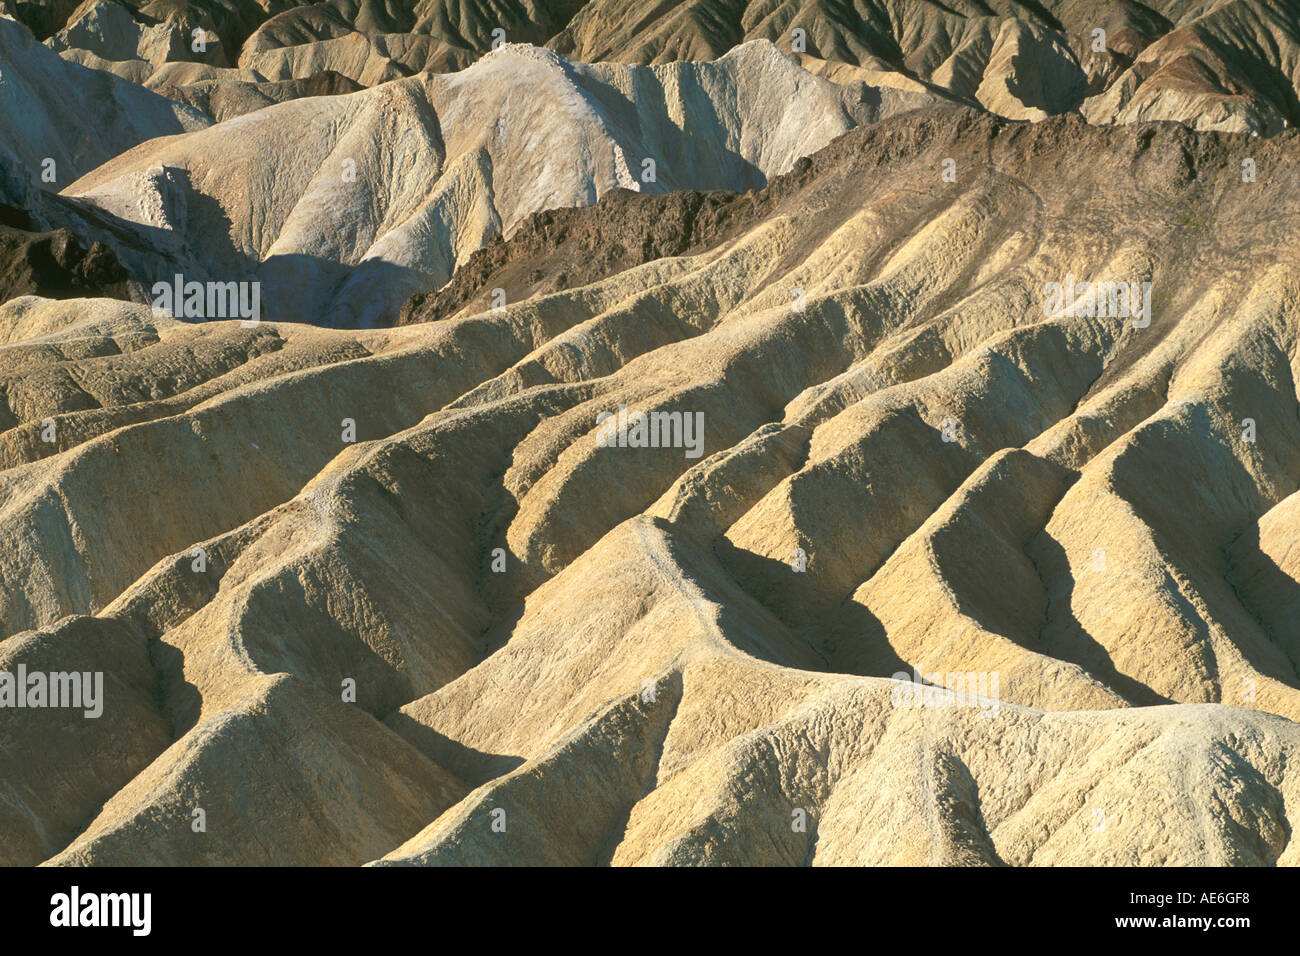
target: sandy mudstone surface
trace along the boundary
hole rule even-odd
[[[2,0],[0,26],[0,864],[658,865],[1292,865],[1300,772],[1300,9],[1270,0],[1137,4],[1091,19],[1078,3],[980,4],[863,0],[852,17],[813,3],[679,2],[638,19],[624,0],[524,3],[505,16],[477,0],[408,3],[94,0],[80,4]],[[7,703],[3,677],[21,672],[100,674],[102,711]],[[211,314],[212,287],[230,283],[230,310]]]

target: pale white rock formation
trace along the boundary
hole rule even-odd
[[[116,76],[67,62],[47,47],[37,42],[26,28],[12,19],[0,18],[0,155],[19,161],[43,188],[60,190],[85,173],[143,141],[162,136],[200,130],[210,125],[210,121],[196,110],[164,98]],[[54,162],[54,182],[39,178],[49,159]]]
[[[177,264],[220,280],[258,277],[264,284],[267,316],[342,325],[365,325],[393,312],[412,293],[441,286],[467,254],[541,209],[589,205],[610,189],[631,184],[653,193],[682,187],[752,190],[854,126],[931,102],[928,94],[831,83],[802,69],[767,42],[741,46],[718,61],[646,67],[570,63],[555,52],[510,44],[457,74],[423,74],[354,94],[294,100],[195,133],[134,149],[98,168],[67,193],[146,229],[179,258]],[[160,220],[151,209],[185,209],[182,218]]]

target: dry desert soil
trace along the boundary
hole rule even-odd
[[[1300,6],[1291,0],[853,0],[406,0],[0,0],[0,865],[1288,865],[1300,857],[1300,348]]]

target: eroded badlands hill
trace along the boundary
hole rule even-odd
[[[193,80],[230,87],[223,110],[241,109],[272,85],[328,72],[367,87],[427,70],[446,72],[462,69],[504,41],[546,46],[574,60],[646,64],[717,59],[739,44],[762,39],[817,61],[865,69],[872,84],[939,91],[1006,116],[1025,120],[1078,109],[1094,123],[1120,123],[1164,119],[1211,129],[1272,133],[1300,122],[1300,13],[1293,0],[1124,0],[1115,3],[1090,0],[865,0],[830,4],[814,0],[673,0],[649,5],[621,0],[530,0],[503,4],[492,0],[325,0],[309,4],[284,0],[43,0],[11,0],[15,11],[51,48],[76,61],[156,87],[170,64],[190,62],[205,67]],[[304,94],[281,86],[277,98]],[[198,49],[192,41],[197,29],[206,40]]]
[[[507,46],[457,74],[423,74],[350,95],[314,97],[278,104],[188,135],[152,140],[100,166],[63,190],[64,219],[82,224],[90,213],[110,217],[133,239],[119,252],[144,290],[178,272],[195,279],[257,279],[263,286],[263,317],[346,327],[391,322],[408,296],[441,287],[467,255],[539,210],[587,205],[614,187],[661,193],[680,187],[752,190],[854,126],[933,102],[928,94],[835,83],[810,75],[767,43],[753,43],[712,62],[648,67],[580,64],[529,46]]]
[[[55,192],[106,161],[144,140],[203,128],[211,124],[202,114],[112,75],[67,63],[35,41],[27,29],[0,13],[0,150],[0,173],[13,164],[25,167],[27,178]]]
[[[1170,123],[1096,128],[1074,116],[1021,125],[942,105],[854,129],[755,193],[607,196],[593,208],[527,219],[509,241],[485,247],[441,294],[410,302],[401,327],[348,332],[288,323],[179,323],[131,302],[18,298],[0,307],[0,668],[104,670],[107,690],[102,718],[0,709],[0,852],[5,863],[978,863],[1296,863],[1292,818],[1300,790],[1300,564],[1293,544],[1299,507],[1300,137],[1196,132]],[[623,407],[702,420],[699,446],[602,447],[599,416]],[[959,706],[917,706],[895,674],[916,669],[955,686],[957,675],[983,675],[982,698]],[[1138,316],[1097,315],[1085,293],[1053,310],[1049,283],[1136,283]]]

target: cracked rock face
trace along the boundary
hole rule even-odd
[[[687,1],[640,22],[613,0],[524,5],[500,49],[466,4],[91,3],[68,9],[10,1],[0,27],[1,122],[0,212],[0,865],[1291,865],[1300,766],[1300,139],[1285,82],[1253,88],[1255,63],[1293,64],[1296,24],[1267,3],[1131,4],[1095,25],[1068,2],[975,16],[926,2],[863,2],[859,23],[796,2],[778,19],[742,3],[738,24]],[[95,78],[83,96],[132,118],[93,142],[54,108],[67,76]],[[11,676],[90,674],[75,709]],[[222,52],[200,60],[155,39],[209,28]]]

